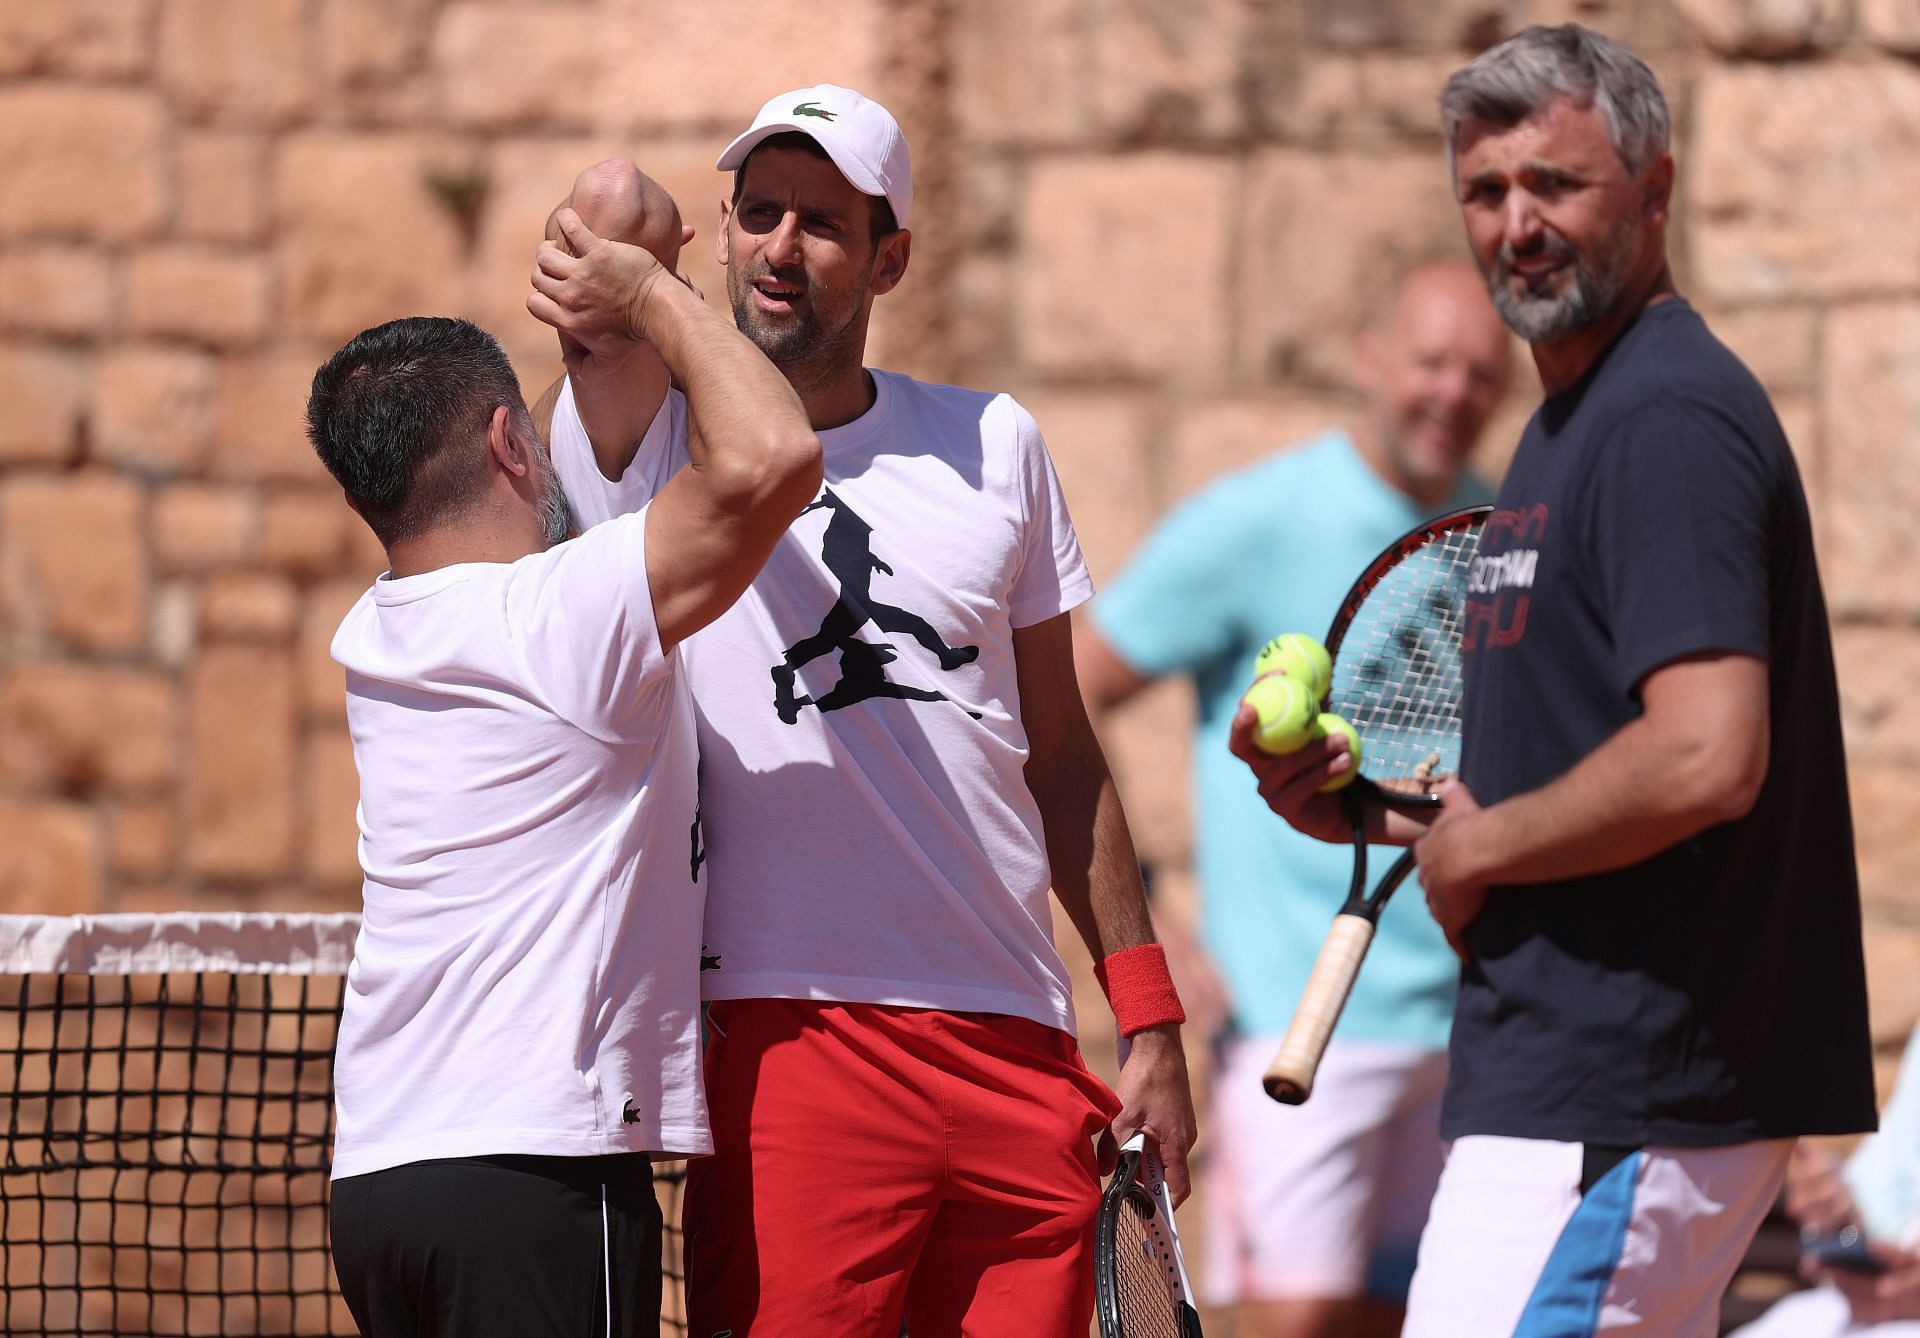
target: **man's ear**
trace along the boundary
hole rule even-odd
[[[1647,221],[1654,224],[1663,224],[1668,221],[1675,174],[1674,163],[1670,154],[1664,154],[1647,169],[1644,187],[1643,208]]]
[[[719,220],[714,239],[715,257],[718,264],[725,268],[729,263],[729,224],[732,207],[731,200],[723,196],[720,203]]]
[[[513,477],[523,477],[529,472],[528,445],[520,440],[513,428],[510,410],[507,405],[496,405],[488,427],[488,449],[496,464]]]
[[[896,287],[903,277],[910,259],[911,235],[907,229],[900,229],[881,240],[875,259],[871,288],[875,296],[882,295]]]

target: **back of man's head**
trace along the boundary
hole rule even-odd
[[[487,432],[495,409],[503,404],[524,425],[527,413],[514,372],[503,350],[491,335],[465,320],[410,316],[363,331],[334,354],[315,374],[307,408],[308,436],[323,463],[385,547],[415,537],[447,521],[478,499],[485,477]]]

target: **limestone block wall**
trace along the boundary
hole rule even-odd
[[[1019,393],[1047,430],[1097,578],[1112,574],[1160,513],[1206,479],[1352,414],[1348,343],[1364,305],[1403,259],[1459,246],[1433,110],[1446,72],[1524,22],[1578,19],[1629,42],[1661,73],[1675,107],[1681,191],[1673,242],[1682,286],[1769,385],[1803,461],[1835,615],[1868,915],[1876,1031],[1886,1048],[1920,1016],[1920,566],[1909,536],[1920,479],[1920,0],[849,0],[813,7],[740,0],[69,0],[0,4],[0,907],[18,912],[355,903],[354,778],[329,633],[382,560],[304,445],[301,413],[312,368],[357,329],[401,314],[462,313],[499,333],[533,392],[557,371],[550,337],[521,306],[540,223],[579,166],[625,153],[667,184],[699,230],[688,268],[710,296],[723,288],[709,248],[722,179],[711,158],[769,94],[818,79],[859,85],[893,106],[914,144],[918,190],[912,272],[880,309],[873,362]],[[1176,915],[1191,902],[1185,694],[1170,685],[1116,722],[1108,738],[1141,845]],[[1531,404],[1528,384],[1496,423],[1483,465],[1496,474]]]

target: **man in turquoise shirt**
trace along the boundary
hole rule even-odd
[[[1368,408],[1352,437],[1333,431],[1216,481],[1174,510],[1095,605],[1076,654],[1081,686],[1095,719],[1157,678],[1178,673],[1194,681],[1198,710],[1193,779],[1196,860],[1202,893],[1204,942],[1231,998],[1232,1032],[1216,1065],[1210,1134],[1206,1288],[1213,1303],[1240,1307],[1240,1333],[1251,1338],[1394,1334],[1441,1158],[1436,1124],[1458,965],[1435,924],[1414,904],[1387,913],[1307,1106],[1282,1108],[1264,1096],[1258,1078],[1284,1030],[1351,874],[1350,852],[1303,837],[1272,816],[1227,748],[1228,729],[1263,642],[1283,630],[1322,634],[1351,581],[1383,546],[1428,516],[1489,499],[1487,486],[1463,472],[1465,459],[1507,388],[1511,344],[1476,272],[1464,262],[1436,262],[1407,272],[1380,317],[1356,341],[1355,369]]]

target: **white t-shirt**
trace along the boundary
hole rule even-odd
[[[687,460],[687,408],[683,392],[670,388],[621,479],[609,481],[600,471],[574,399],[571,377],[564,378],[550,429],[550,454],[582,533],[614,517],[629,514],[644,507]]]
[[[709,883],[703,992],[706,998],[809,998],[1008,1014],[1072,1031],[1070,982],[1052,939],[1048,868],[1040,813],[1022,774],[1026,758],[1011,633],[1070,609],[1091,596],[1091,583],[1044,442],[1031,416],[1009,397],[934,385],[875,370],[876,402],[858,421],[822,433],[826,482],[813,508],[797,520],[745,597],[683,647],[700,726],[701,788]],[[596,509],[581,494],[630,487],[685,459],[684,414],[670,396],[624,479],[610,485],[595,466],[568,386],[555,407],[552,454],[584,522]]]
[[[342,1178],[428,1158],[516,1153],[581,1156],[637,1151],[695,1154],[711,1151],[700,1063],[698,981],[705,880],[697,856],[696,746],[691,702],[674,652],[662,657],[645,570],[645,511],[511,564],[460,564],[401,579],[379,578],[344,619],[331,650],[347,671],[347,711],[362,789],[358,814],[366,909],[350,970],[336,1058],[338,1125],[333,1173]]]

